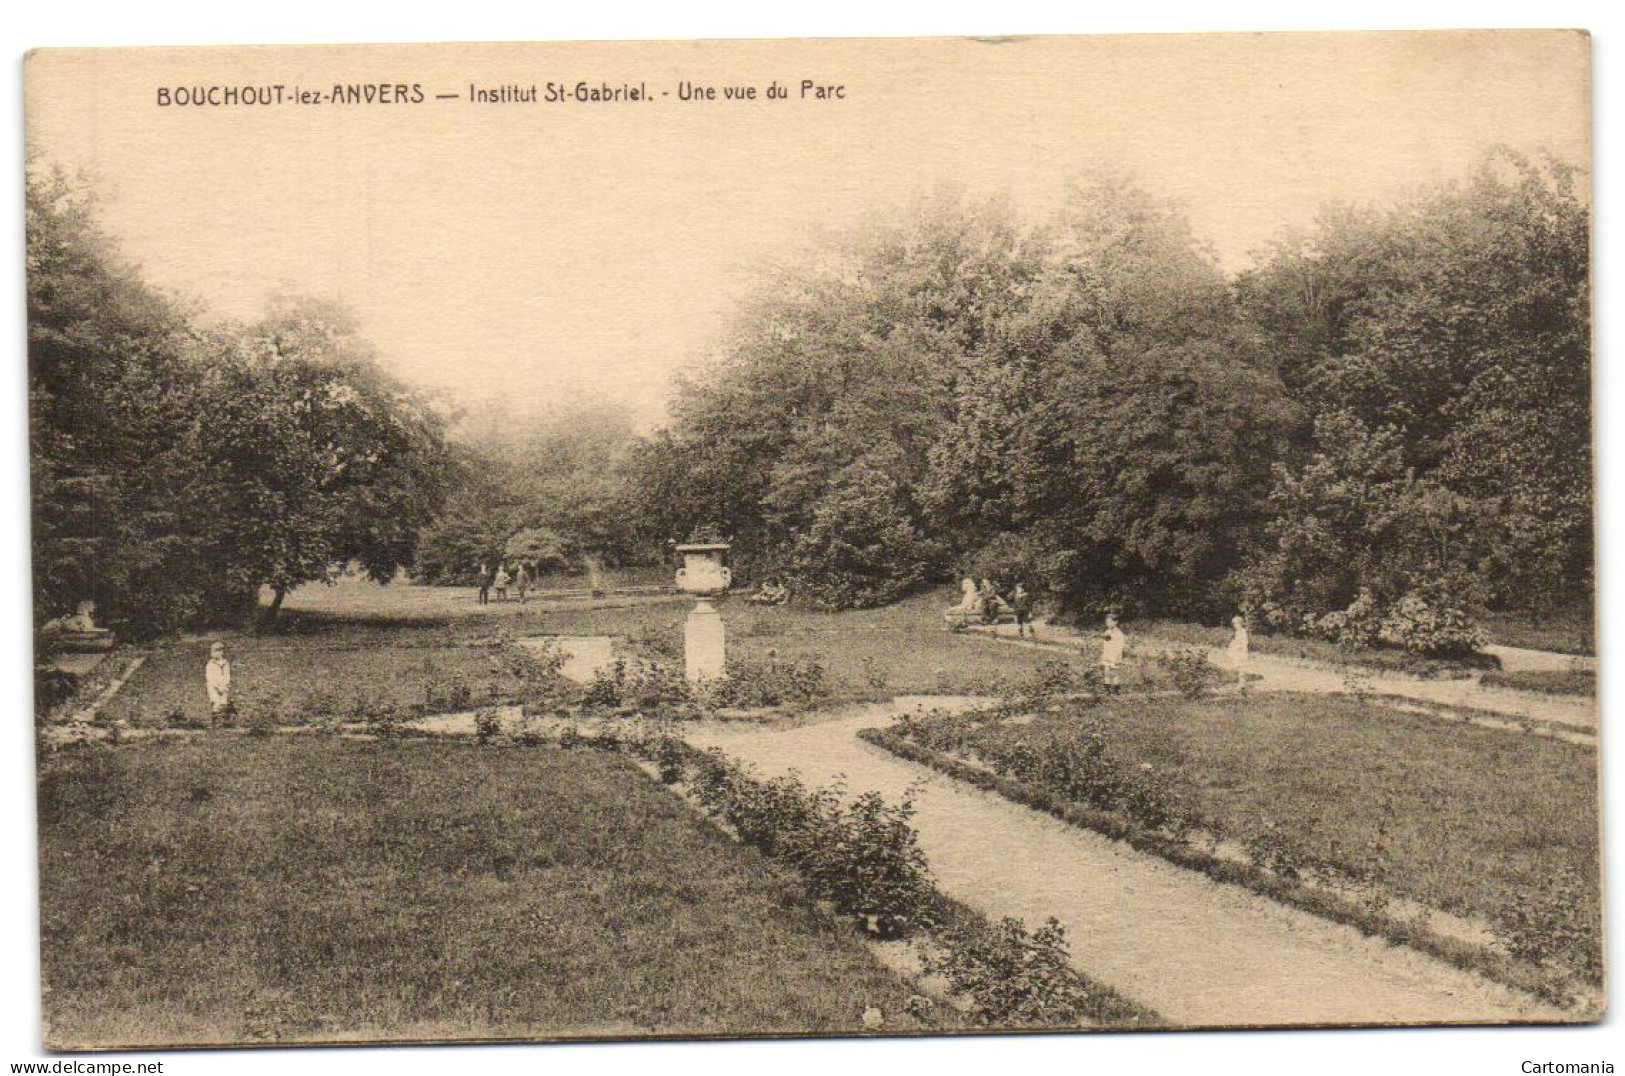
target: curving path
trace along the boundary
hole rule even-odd
[[[916,825],[942,891],[993,917],[1016,916],[1035,926],[1052,914],[1065,924],[1077,967],[1183,1026],[1564,1022],[1574,1017],[1422,954],[1392,945],[1200,875],[897,758],[856,738],[857,729],[885,725],[901,708],[943,704],[917,698],[848,708],[819,723],[783,730],[715,723],[693,726],[684,735],[697,746],[714,746],[771,774],[795,769],[810,782],[825,783],[843,775],[849,791],[875,790],[894,800],[918,785]]]

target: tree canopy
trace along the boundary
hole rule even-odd
[[[679,389],[669,423],[630,454],[628,487],[641,525],[675,537],[707,524],[732,535],[744,574],[781,579],[804,601],[833,606],[875,604],[959,570],[1013,573],[1075,610],[1112,606],[1206,615],[1243,604],[1295,629],[1361,600],[1392,605],[1426,600],[1460,608],[1581,594],[1590,588],[1589,211],[1573,170],[1497,149],[1463,182],[1423,191],[1387,210],[1328,206],[1310,231],[1285,235],[1247,271],[1228,277],[1174,206],[1116,175],[1080,181],[1051,218],[1024,225],[1006,205],[946,197],[921,199],[904,213],[806,254],[796,266],[767,272],[711,366]]]
[[[27,184],[30,426],[37,624],[88,598],[98,601],[104,615],[139,635],[207,622],[251,609],[263,585],[279,594],[353,560],[385,582],[411,557],[420,528],[438,513],[445,482],[443,422],[429,402],[384,373],[347,312],[329,303],[281,300],[253,325],[205,324],[199,311],[148,286],[101,232],[88,185],[57,172],[33,169]]]

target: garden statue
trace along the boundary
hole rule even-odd
[[[690,683],[721,679],[726,667],[726,645],[724,624],[710,599],[727,592],[731,583],[731,570],[722,564],[722,558],[731,546],[725,542],[699,542],[679,545],[675,548],[684,558],[684,567],[677,572],[675,579],[679,589],[695,596],[697,603],[685,622],[685,673]]]
[[[211,645],[209,661],[205,664],[205,684],[210,706],[211,726],[219,726],[231,713],[231,688],[232,674],[230,662],[226,657],[223,643],[217,641]]]
[[[115,643],[112,631],[97,626],[95,621],[96,603],[90,599],[78,602],[74,615],[61,617],[48,621],[43,627],[43,633],[50,638],[54,647],[67,652],[89,652],[110,650]]]

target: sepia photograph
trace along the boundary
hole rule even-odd
[[[1594,1024],[1606,1016],[1592,381],[1592,37],[1557,29],[148,48],[38,48],[23,60],[27,427],[40,1045],[49,1052],[339,1045],[853,1037]]]

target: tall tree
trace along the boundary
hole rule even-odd
[[[272,619],[286,594],[301,583],[327,579],[335,566],[357,561],[374,580],[387,583],[412,557],[419,531],[440,511],[449,479],[441,416],[428,401],[383,372],[348,312],[330,303],[310,299],[277,301],[258,324],[219,335],[214,340],[199,425],[199,447],[219,484],[218,500],[211,505],[212,543],[233,588],[273,589]]]

